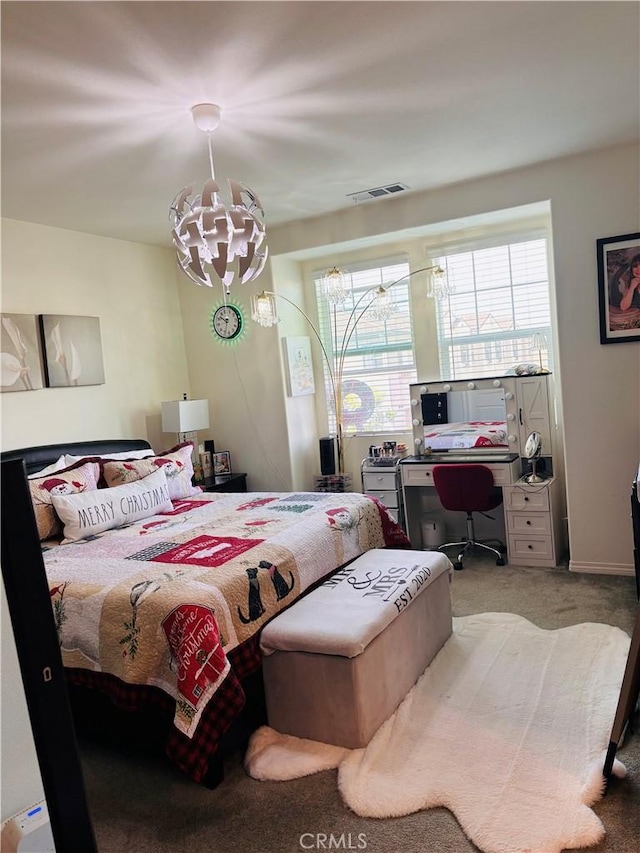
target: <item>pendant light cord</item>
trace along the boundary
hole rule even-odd
[[[212,180],[213,178],[215,180],[214,164],[213,160],[212,147],[211,136],[211,132],[208,132],[207,134],[209,157],[209,161]]]

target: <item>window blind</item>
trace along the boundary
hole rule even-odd
[[[345,432],[362,434],[407,431],[412,427],[408,386],[417,379],[413,347],[409,289],[409,280],[397,281],[410,273],[409,263],[400,257],[344,269],[349,287],[347,299],[343,305],[329,305],[323,292],[321,271],[314,274],[319,317],[320,332],[328,352],[336,363],[343,359],[343,428]],[[379,320],[367,307],[373,301],[376,287],[387,286],[398,281],[389,291],[394,303],[394,311],[387,321]],[[325,363],[324,367],[327,398],[331,403],[329,410],[329,429],[335,432],[336,422],[328,371]]]
[[[521,362],[535,363],[552,370],[551,325],[546,237],[524,238],[502,244],[444,252],[433,258],[445,271],[454,292],[436,303],[437,328],[441,376],[454,379],[489,376],[503,373]],[[546,345],[542,350],[535,345],[541,342]]]

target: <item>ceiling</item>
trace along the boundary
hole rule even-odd
[[[2,1],[2,216],[139,242],[170,246],[168,206],[178,191],[191,182],[201,183],[209,173],[206,137],[194,127],[189,110],[195,102],[213,101],[222,107],[222,122],[212,137],[216,178],[232,177],[252,187],[264,204],[267,227],[354,206],[348,194],[398,181],[415,193],[587,150],[638,141],[640,121],[640,4],[633,2],[241,2],[12,2]],[[386,204],[385,198],[363,204]]]

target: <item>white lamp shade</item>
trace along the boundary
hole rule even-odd
[[[166,433],[183,433],[201,430],[209,428],[209,400],[179,400],[176,401],[161,402],[162,426],[162,431]]]

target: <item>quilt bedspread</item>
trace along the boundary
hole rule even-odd
[[[175,700],[174,726],[187,738],[193,738],[203,712],[229,674],[230,660],[274,615],[321,578],[368,549],[387,546],[406,547],[409,541],[376,501],[362,494],[290,493],[204,494],[173,502],[173,510],[79,542],[45,549],[44,558],[65,667],[108,674],[127,684],[158,687]]]

